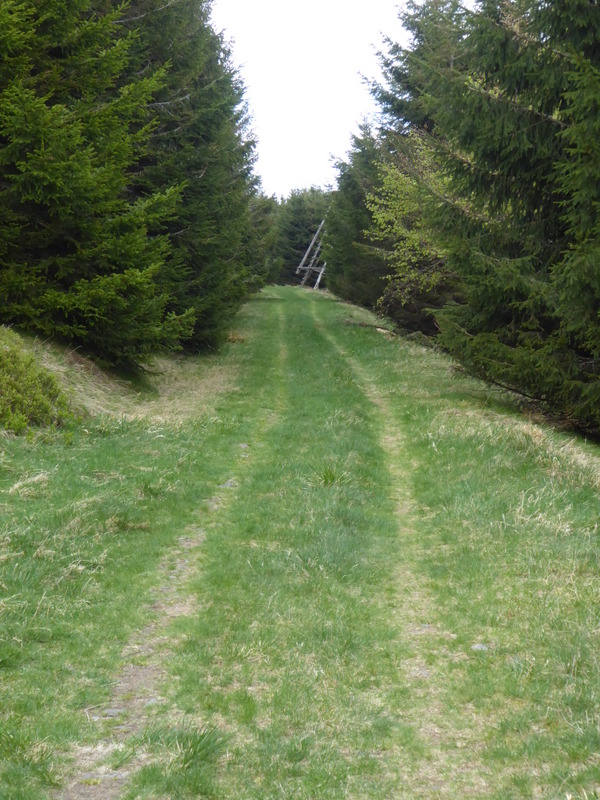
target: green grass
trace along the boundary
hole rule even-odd
[[[144,386],[119,383],[56,351],[35,351],[91,414],[82,425],[27,439],[0,439],[0,792],[2,800],[57,798],[242,798],[246,800],[329,798],[589,798],[600,796],[599,499],[599,449],[518,414],[509,398],[455,372],[447,358],[378,330],[371,315],[309,290],[268,289],[244,309],[231,343],[219,357],[163,361]]]
[[[23,433],[31,426],[54,426],[66,423],[71,417],[66,397],[55,377],[26,352],[19,336],[4,326],[0,326],[0,429],[18,434]]]

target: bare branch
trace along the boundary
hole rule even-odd
[[[169,0],[171,1],[162,6],[134,17],[118,20],[114,24],[124,24],[142,19],[150,15],[150,14],[157,13],[166,9],[174,5],[181,0]]]
[[[172,105],[177,103],[181,103],[185,102],[191,98],[191,94],[188,94],[182,97],[173,99],[169,101],[167,101],[148,103],[148,107],[163,107]]]

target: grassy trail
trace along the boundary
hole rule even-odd
[[[129,403],[127,416],[104,415],[83,430],[32,443],[7,439],[0,448],[1,559],[0,644],[0,799],[5,800],[141,800],[145,798],[331,799],[600,798],[599,455],[597,449],[515,415],[502,397],[453,372],[446,358],[385,334],[369,314],[309,291],[273,287],[245,308],[231,347],[221,356],[173,370],[166,393]]]

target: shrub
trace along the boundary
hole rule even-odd
[[[0,428],[17,434],[22,433],[32,426],[57,426],[67,421],[71,416],[67,400],[58,382],[53,375],[38,365],[32,356],[24,352],[19,337],[5,328],[0,327]]]

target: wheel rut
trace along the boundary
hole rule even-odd
[[[109,701],[104,706],[85,709],[86,717],[102,728],[100,738],[94,743],[73,745],[71,752],[71,766],[60,790],[53,794],[54,800],[118,800],[126,790],[131,779],[139,769],[157,759],[143,747],[143,733],[166,710],[171,724],[183,723],[185,714],[170,705],[164,690],[169,680],[168,662],[178,641],[170,629],[176,620],[202,612],[197,597],[187,589],[191,580],[201,574],[201,557],[206,536],[219,525],[219,517],[235,499],[240,482],[259,456],[257,449],[249,442],[240,442],[237,456],[230,470],[232,476],[216,486],[214,494],[207,498],[197,512],[197,519],[189,524],[177,539],[177,545],[167,552],[157,568],[157,584],[151,598],[152,621],[135,633],[122,651],[123,666],[115,678]],[[285,318],[280,309],[278,316],[279,344],[272,369],[271,384],[277,388],[270,401],[256,404],[259,412],[254,424],[253,440],[259,445],[272,427],[278,424],[285,404],[284,384],[276,377],[281,375],[288,357],[284,334]]]
[[[405,430],[398,420],[392,404],[370,371],[342,345],[332,330],[326,328],[318,314],[316,302],[311,301],[311,311],[316,326],[323,336],[354,373],[358,386],[371,403],[379,422],[379,444],[386,458],[398,526],[406,557],[395,569],[396,600],[390,610],[400,636],[408,642],[413,655],[401,664],[401,679],[410,689],[415,701],[413,709],[405,715],[408,722],[416,729],[425,748],[425,756],[415,768],[404,770],[401,750],[395,753],[396,764],[389,769],[397,771],[399,785],[404,787],[398,797],[405,798],[455,798],[458,792],[466,796],[480,797],[490,792],[489,771],[480,758],[487,723],[469,709],[463,718],[450,715],[444,703],[445,675],[454,657],[448,646],[456,636],[453,632],[444,629],[437,621],[435,602],[417,565],[422,546],[418,538],[415,516],[417,509],[411,493],[410,463]]]

